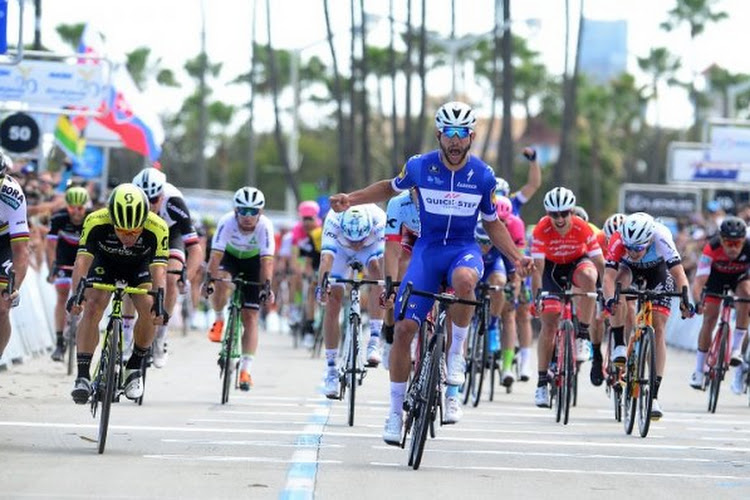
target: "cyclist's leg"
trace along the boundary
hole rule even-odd
[[[610,325],[614,346],[612,350],[612,358],[609,362],[624,365],[626,360],[626,345],[625,334],[626,328],[631,329],[633,321],[629,319],[632,315],[631,308],[635,306],[622,295],[616,307],[615,313],[610,319]],[[622,289],[629,288],[633,280],[633,275],[631,269],[626,265],[621,262],[615,278],[615,284],[619,283]]]
[[[67,276],[57,277],[54,284],[56,293],[56,303],[54,311],[54,317],[56,340],[56,348],[52,355],[52,359],[56,361],[63,361],[66,344],[63,335],[67,314],[65,309],[67,300],[70,292],[70,274]],[[60,273],[70,273],[70,271],[65,270],[61,270]]]
[[[691,375],[690,380],[691,387],[698,389],[702,389],[704,376],[706,356],[710,348],[712,337],[712,333],[716,326],[718,320],[721,304],[718,299],[711,297],[704,298],[703,315],[703,319],[697,343],[695,366],[694,371]]]
[[[531,352],[533,341],[533,334],[531,322],[531,315],[529,309],[531,301],[530,286],[528,279],[524,279],[519,285],[521,289],[519,296],[519,301],[515,311],[515,324],[517,327],[518,343],[519,341],[521,367],[520,371],[522,380],[530,380],[532,371],[531,360]]]
[[[215,319],[208,335],[211,342],[220,342],[221,340],[225,320],[224,311],[229,299],[232,289],[232,284],[224,281],[216,281],[214,284],[214,292],[209,296],[210,303],[214,313]],[[219,265],[219,270],[213,278],[228,279],[235,274],[239,272],[239,260],[224,252]]]
[[[671,310],[671,299],[665,298],[653,302],[653,325],[655,336],[655,346],[654,346],[656,365],[656,378],[653,399],[657,401],[666,363],[667,351],[665,330],[667,319]],[[652,270],[646,275],[646,286],[648,290],[661,289],[667,291],[674,291],[675,286],[673,277],[666,269],[666,265],[664,265]],[[652,410],[652,414],[661,412],[659,405],[656,401]]]
[[[582,362],[588,361],[590,354],[589,345],[590,339],[590,326],[594,317],[596,303],[594,298],[586,297],[580,297],[577,304],[578,330],[576,333],[577,339],[577,361]],[[575,286],[576,290],[586,293],[595,292],[597,280],[597,271],[592,261],[585,256],[577,262],[571,274],[572,282]]]
[[[369,319],[370,334],[366,352],[366,356],[368,363],[372,366],[377,366],[382,360],[380,341],[380,334],[383,323],[384,312],[380,305],[380,298],[383,288],[379,286],[370,286],[367,301],[367,308]],[[373,253],[368,257],[366,268],[368,278],[375,280],[382,279],[383,273],[383,265],[382,252]]]
[[[167,360],[167,339],[168,325],[159,325],[156,330],[153,353],[153,365],[157,368],[162,368]],[[168,273],[166,277],[166,287],[164,301],[164,308],[169,317],[173,316],[174,307],[177,301],[179,293],[178,281],[181,276]],[[168,270],[173,271],[181,271],[185,264],[185,260],[184,253],[181,248],[175,248],[171,247],[168,263]]]
[[[742,345],[747,333],[748,325],[750,321],[750,304],[743,302],[737,302],[735,306],[736,310],[736,327],[733,338],[733,342],[731,347],[733,360],[741,360],[742,354]],[[750,276],[745,272],[739,279],[735,289],[735,295],[739,298],[750,298]]]
[[[77,404],[86,404],[91,391],[90,379],[91,381],[90,367],[93,355],[99,342],[99,325],[110,298],[110,293],[102,290],[86,289],[85,294],[85,305],[77,327],[76,338],[77,349],[76,353],[77,369],[77,375],[71,395]]]

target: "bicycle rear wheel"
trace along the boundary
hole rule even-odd
[[[415,419],[410,452],[411,457],[410,461],[414,470],[418,469],[421,463],[428,430],[435,416],[436,402],[437,397],[440,371],[441,348],[438,344],[437,337],[433,337],[430,342],[429,358],[425,359],[425,373],[424,384],[420,387],[419,408]]]
[[[575,389],[575,385],[576,369],[573,358],[573,353],[575,338],[575,331],[572,323],[568,321],[563,324],[564,340],[564,363],[562,368],[563,372],[564,398],[564,413],[563,424],[567,425],[569,418],[570,407]]]
[[[556,421],[559,423],[562,419],[564,411],[564,402],[566,398],[565,394],[567,385],[564,378],[564,370],[565,332],[561,330],[557,331],[555,339],[556,346],[555,351],[555,367],[553,371],[551,397],[555,399]]]
[[[354,423],[356,392],[356,388],[358,384],[359,367],[358,366],[358,350],[360,330],[360,318],[353,315],[350,321],[351,329],[350,349],[347,357],[346,370],[346,383],[349,387],[347,402],[348,404],[348,425],[352,427]]]
[[[709,363],[709,368],[708,376],[709,380],[708,403],[708,412],[715,413],[717,405],[721,383],[724,377],[725,369],[726,346],[728,342],[729,328],[729,324],[723,323],[718,333],[718,353],[714,358],[710,352],[708,357]],[[713,360],[713,366],[710,365]]]
[[[462,401],[464,405],[468,404],[470,400],[474,400],[472,391],[475,381],[475,377],[477,369],[476,362],[478,357],[479,343],[481,340],[479,337],[479,329],[476,321],[473,319],[470,324],[469,328],[468,337],[465,375],[465,379],[460,391],[463,395]]]
[[[474,358],[472,361],[474,369],[474,379],[471,386],[472,405],[475,407],[479,404],[483,387],[484,378],[489,366],[490,361],[489,348],[489,338],[487,330],[482,325],[478,325],[477,346]]]
[[[624,376],[625,380],[625,384],[623,390],[623,403],[624,429],[626,434],[630,435],[634,427],[637,407],[638,386],[637,373],[637,366],[639,363],[639,341],[633,346],[632,353],[627,359]]]
[[[229,319],[227,323],[222,349],[220,356],[220,365],[222,373],[222,385],[221,404],[226,404],[229,399],[229,394],[232,383],[232,372],[233,364],[232,355],[234,350],[235,338],[237,331],[237,323],[239,320],[237,312],[234,307],[230,307]]]
[[[638,379],[638,420],[639,432],[641,437],[646,437],[649,430],[651,419],[651,413],[653,401],[653,394],[655,390],[656,377],[655,339],[652,327],[647,327],[643,330],[640,344],[637,375]]]
[[[97,398],[101,397],[101,410],[98,434],[98,453],[102,454],[105,450],[111,406],[118,385],[116,368],[120,364],[118,348],[121,331],[121,324],[119,320],[114,320],[111,327],[105,335],[105,342],[102,349],[101,358],[99,365],[100,371],[97,378],[98,379],[97,390],[93,397]]]

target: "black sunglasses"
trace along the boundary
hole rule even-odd
[[[568,217],[571,213],[570,209],[565,211],[555,212],[548,212],[548,214],[552,219],[564,218]]]

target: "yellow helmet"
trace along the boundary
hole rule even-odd
[[[127,230],[139,229],[143,227],[147,218],[149,211],[149,202],[145,194],[140,188],[133,184],[129,183],[124,183],[117,186],[112,192],[109,198],[108,207],[110,217],[115,228]]]
[[[69,187],[65,192],[65,201],[68,206],[85,206],[89,201],[89,195],[88,191],[84,188],[79,186]]]

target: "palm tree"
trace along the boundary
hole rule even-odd
[[[512,178],[513,152],[512,127],[513,81],[512,46],[512,35],[510,27],[511,18],[510,7],[510,0],[503,0],[503,26],[504,30],[502,38],[501,49],[503,66],[502,73],[502,91],[503,107],[501,135],[498,147],[498,154],[500,175],[507,179]]]

